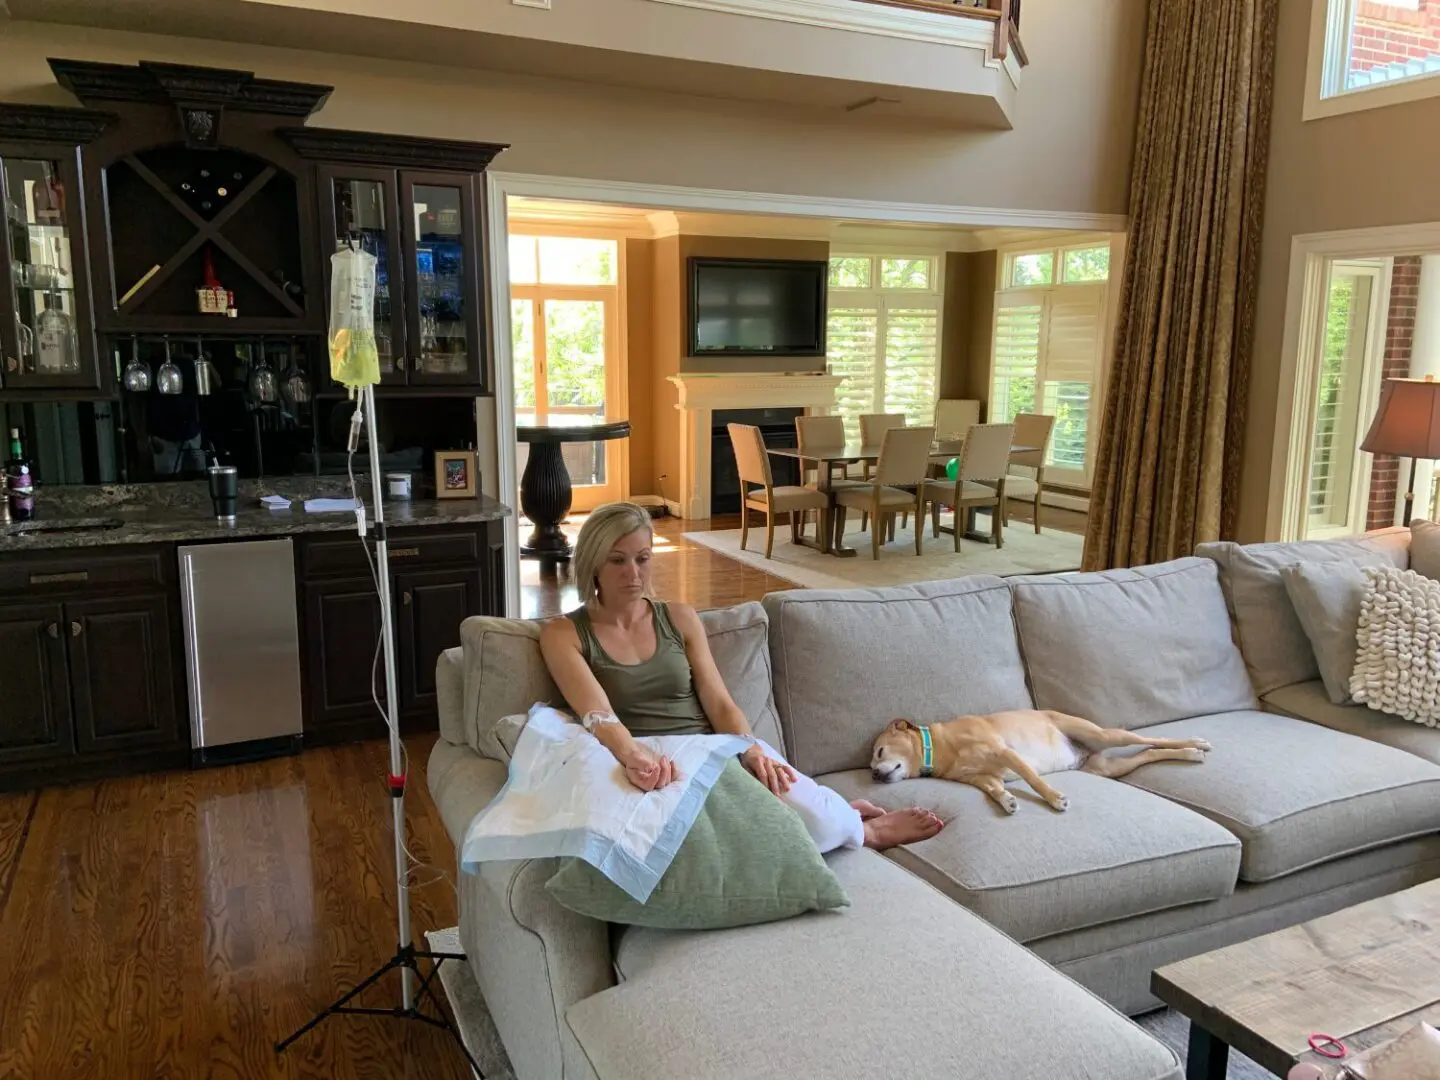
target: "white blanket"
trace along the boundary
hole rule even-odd
[[[748,741],[733,735],[660,736],[639,739],[641,743],[674,760],[682,779],[656,792],[641,792],[630,784],[610,751],[574,721],[547,705],[534,704],[511,758],[508,783],[472,821],[461,846],[461,869],[473,873],[481,862],[568,856],[582,858],[643,904],[668,867],[729,758],[745,750]]]

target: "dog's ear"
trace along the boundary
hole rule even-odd
[[[902,718],[898,718],[892,720],[889,726],[889,730],[900,731],[911,730],[914,726],[910,721]]]

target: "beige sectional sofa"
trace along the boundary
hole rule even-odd
[[[879,590],[791,591],[702,616],[726,682],[762,737],[784,746],[793,764],[854,799],[933,806],[949,824],[936,838],[887,852],[840,852],[829,860],[853,901],[848,909],[758,927],[705,933],[609,928],[559,908],[544,890],[553,861],[492,864],[460,879],[462,943],[520,1078],[920,1077],[947,1075],[1158,1080],[1182,1075],[1174,1055],[1122,1016],[1154,1007],[1148,976],[1154,967],[1440,876],[1440,733],[1362,708],[1330,705],[1277,569],[1302,559],[1407,562],[1407,533],[1393,532],[1359,540],[1293,545],[1207,545],[1197,557],[1134,570],[1003,579],[981,576]],[[1099,723],[1209,739],[1214,747],[1205,764],[1153,763],[1118,781],[1075,772],[1050,777],[1072,808],[1056,814],[1019,784],[1020,811],[1005,817],[977,789],[933,779],[878,785],[866,769],[872,737],[895,715],[933,722],[962,713],[1032,706],[1075,712]],[[538,654],[538,623],[472,618],[439,667],[442,733],[430,760],[429,785],[454,840],[506,780],[493,724],[539,700],[559,701]]]

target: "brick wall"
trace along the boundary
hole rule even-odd
[[[1418,256],[1394,258],[1382,374],[1384,378],[1409,377],[1422,258]],[[1366,529],[1387,528],[1394,523],[1394,508],[1402,481],[1397,457],[1376,454],[1373,459]],[[1371,418],[1362,416],[1360,426],[1362,438]]]
[[[1378,65],[1436,54],[1440,56],[1440,0],[1416,0],[1413,8],[1404,3],[1390,3],[1383,0],[1357,0],[1356,16],[1353,29],[1349,67],[1351,71],[1368,70]]]

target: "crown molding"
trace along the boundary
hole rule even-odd
[[[0,138],[13,142],[28,143],[55,143],[73,145],[84,145],[93,141],[118,119],[114,114],[89,109],[4,103],[0,105]]]
[[[979,49],[989,54],[994,38],[994,24],[990,18],[927,11],[900,7],[861,4],[848,0],[652,0],[665,4],[854,32]]]
[[[307,118],[324,104],[332,90],[330,86],[261,79],[247,71],[146,61],[131,65],[51,58],[47,61],[58,84],[88,105],[97,101],[135,102],[228,108],[240,111]]]
[[[276,134],[287,142],[297,153],[306,158],[376,165],[403,166],[477,172],[484,171],[498,154],[508,149],[508,145],[312,127],[277,129]]]

